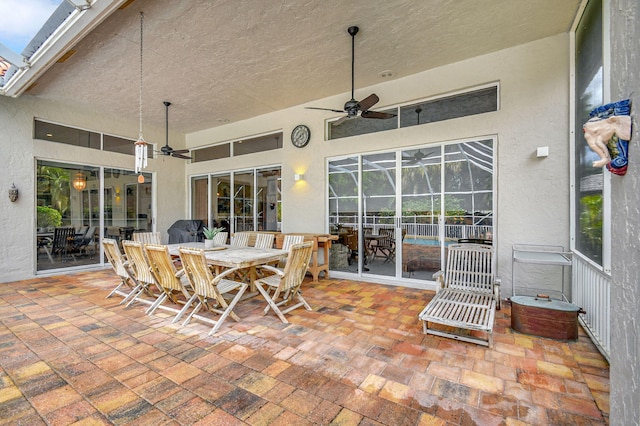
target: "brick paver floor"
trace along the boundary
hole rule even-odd
[[[264,300],[258,296],[241,302],[235,310],[242,319],[240,324],[229,318],[215,335],[207,337],[211,325],[195,320],[186,327],[171,323],[172,313],[159,310],[151,317],[144,314],[147,305],[136,303],[127,308],[119,304],[121,296],[105,297],[118,281],[111,269],[0,284],[0,424],[21,425],[113,424],[248,425],[581,425],[608,424],[609,407],[609,365],[581,329],[578,342],[562,342],[515,333],[510,327],[509,305],[497,313],[493,348],[423,334],[417,316],[434,293],[428,291],[343,280],[323,279],[318,283],[304,282],[304,295],[314,310],[298,309],[287,315],[291,324],[282,324],[272,312],[263,317]]]

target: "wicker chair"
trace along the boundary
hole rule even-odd
[[[184,304],[192,297],[181,278],[185,275],[183,269],[178,270],[175,266],[169,253],[168,247],[164,245],[149,244],[145,244],[144,249],[151,271],[156,284],[163,292],[151,306],[146,310],[149,315],[153,314],[157,308],[160,308],[174,312],[178,314],[181,309],[177,309],[169,306],[165,306],[162,304],[168,300],[174,304]],[[181,294],[184,298],[180,298]]]
[[[236,268],[228,269],[219,274],[214,275],[208,265],[203,250],[182,247],[179,251],[182,264],[189,282],[194,293],[185,306],[174,319],[173,322],[177,322],[187,311],[194,302],[195,306],[184,322],[185,327],[193,317],[214,325],[208,334],[211,335],[219,329],[229,315],[236,321],[240,321],[239,317],[234,313],[233,309],[247,288],[248,284],[226,278],[240,269]],[[221,316],[216,320],[197,314],[203,307]],[[235,291],[235,295],[229,303],[222,295],[231,296]]]
[[[302,296],[300,288],[308,268],[313,250],[313,242],[307,242],[291,246],[284,270],[280,270],[271,266],[265,265],[258,268],[262,271],[268,271],[274,274],[257,279],[254,282],[257,288],[268,303],[264,310],[264,315],[272,308],[283,323],[289,323],[283,315],[303,305],[307,310],[311,310],[311,308]],[[282,310],[281,307],[290,303],[295,298],[299,302]]]

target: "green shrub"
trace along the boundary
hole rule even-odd
[[[62,225],[62,217],[61,213],[57,210],[53,208],[45,206],[37,206],[37,227],[40,228],[57,227]]]

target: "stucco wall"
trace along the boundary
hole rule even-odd
[[[75,110],[64,105],[45,103],[26,94],[17,99],[0,96],[0,145],[4,153],[0,156],[0,167],[3,171],[0,187],[5,196],[0,197],[0,228],[3,236],[0,242],[0,283],[34,277],[35,270],[35,159],[46,159],[88,165],[133,169],[133,157],[125,155],[55,143],[33,140],[33,121],[34,117],[67,125],[136,139],[138,132],[138,122],[133,118],[129,123],[106,116],[93,114],[85,110]],[[153,177],[160,190],[157,199],[157,230],[162,231],[163,237],[167,241],[166,230],[174,221],[185,217],[186,183],[184,179],[184,161],[176,159],[163,157],[149,162],[149,171],[162,170]],[[145,128],[145,139],[163,145],[165,140],[164,129]],[[9,202],[8,191],[14,181],[20,192],[20,199],[14,203]],[[171,145],[175,147],[184,145],[184,135],[172,135]],[[165,114],[161,103],[156,113]]]
[[[610,8],[611,20],[611,101],[630,98],[632,102],[632,133],[629,149],[629,162],[627,174],[623,177],[612,176],[612,227],[611,332],[610,409],[612,425],[640,425],[640,310],[640,283],[638,266],[640,262],[640,181],[640,135],[638,113],[640,102],[640,54],[638,41],[640,37],[640,5],[637,0],[612,0]]]
[[[331,141],[324,141],[324,120],[333,115],[324,112],[304,109],[304,106],[337,107],[350,97],[348,93],[240,122],[187,135],[187,146],[195,147],[280,129],[285,133],[284,149],[229,159],[187,165],[187,175],[192,175],[231,170],[260,165],[282,164],[283,232],[326,232],[326,159],[335,156],[413,146],[488,135],[497,135],[497,225],[498,270],[503,279],[503,294],[510,294],[511,268],[511,248],[513,243],[553,244],[569,247],[569,133],[568,126],[569,82],[568,35],[559,35],[514,48],[479,57],[375,86],[356,90],[355,97],[361,98],[373,92],[381,98],[380,106],[395,105],[496,81],[500,82],[500,109],[496,112]],[[301,123],[308,125],[312,133],[311,143],[304,150],[293,147],[289,140],[292,127]],[[544,159],[537,158],[535,153],[538,146],[549,146],[551,155]],[[294,183],[293,173],[305,173],[305,182]]]
[[[325,112],[305,109],[303,105],[244,121],[186,135],[186,145],[190,148],[281,129],[285,138],[283,150],[188,165],[171,157],[150,161],[149,171],[156,171],[154,179],[157,184],[157,230],[165,232],[174,220],[186,217],[188,210],[188,177],[199,174],[282,164],[283,232],[324,232],[326,228],[326,159],[331,157],[493,135],[497,136],[496,244],[498,252],[498,272],[503,278],[503,294],[510,294],[511,248],[513,243],[536,243],[569,245],[569,178],[568,103],[569,95],[568,36],[564,34],[355,91],[358,99],[373,93],[380,95],[380,107],[405,103],[496,81],[500,82],[500,109],[496,112],[332,141],[324,141],[324,120],[332,115]],[[6,281],[32,277],[34,272],[34,174],[33,170],[34,158],[56,159],[84,164],[131,168],[132,157],[32,140],[33,116],[60,123],[135,138],[137,134],[137,119],[125,123],[108,117],[71,109],[63,105],[48,105],[24,94],[20,99],[0,98],[0,123],[2,127],[2,147],[6,151],[0,162],[8,173],[3,183],[6,192],[14,180],[22,192],[19,203],[10,204],[6,195],[0,203],[0,212],[4,234],[0,266],[5,273],[1,280]],[[288,139],[292,128],[299,123],[307,124],[312,130],[312,141],[304,150],[293,147]],[[345,94],[309,103],[314,106],[341,106],[350,94]],[[145,128],[145,138],[150,141],[164,141],[164,129]],[[537,146],[550,146],[549,158],[539,159],[534,156]],[[293,173],[304,173],[306,181],[294,183]],[[172,146],[180,147],[183,141],[179,135],[172,136]],[[158,109],[145,114],[163,114],[161,104]]]

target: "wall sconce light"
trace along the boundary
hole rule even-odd
[[[77,191],[81,191],[85,189],[86,187],[86,183],[87,179],[85,175],[81,172],[78,172],[74,177],[72,181],[72,185]]]
[[[9,190],[9,198],[11,202],[13,202],[17,201],[19,195],[19,191],[18,190],[15,186],[15,184],[12,184],[12,186]]]
[[[296,181],[300,181],[304,180],[304,174],[300,174],[296,173],[295,175],[294,173],[294,180]]]

